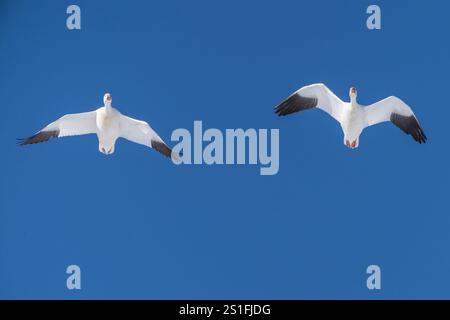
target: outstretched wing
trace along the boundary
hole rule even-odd
[[[34,135],[24,139],[19,139],[18,143],[21,145],[28,145],[47,141],[52,138],[58,138],[67,136],[71,136],[89,134],[97,132],[96,119],[96,111],[74,114],[68,114],[53,122]]]
[[[371,105],[365,108],[366,122],[366,127],[383,122],[390,121],[408,135],[411,135],[416,142],[421,143],[426,143],[427,138],[416,117],[410,107],[397,97],[392,96]]]
[[[137,120],[120,114],[120,136],[130,141],[143,145],[147,146],[156,150],[162,154],[168,157],[172,157],[172,151],[164,142],[155,131],[151,128],[147,122]]]
[[[329,89],[323,84],[315,84],[303,87],[294,93],[276,107],[275,108],[275,112],[280,116],[285,116],[297,112],[317,107],[318,108],[326,112],[339,122],[342,120],[343,102]]]

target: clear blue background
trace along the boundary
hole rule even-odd
[[[181,299],[252,298],[287,299],[310,298],[450,298],[449,122],[448,81],[449,68],[448,1],[376,1],[382,8],[382,31],[368,31],[366,8],[374,1],[213,1],[207,0],[177,1],[8,1],[0,1],[0,171],[0,298],[96,298]],[[202,120],[205,128],[280,128],[280,170],[278,176],[259,176],[259,166],[176,166],[153,150],[120,140],[112,157],[99,154],[96,136],[72,137],[20,149],[14,139],[30,135],[65,113],[88,111],[101,106],[104,92],[112,92],[114,105],[127,115],[148,121],[170,145],[170,133],[177,128],[192,128],[194,120]],[[343,146],[340,126],[323,112],[313,111],[278,119],[271,108],[300,86],[323,81],[342,98],[347,100],[349,86],[356,85],[361,104],[370,104],[389,95],[397,95],[411,105],[429,137],[429,144],[419,145],[388,122],[363,132],[359,149],[352,151]],[[82,31],[69,31],[66,27],[66,7],[74,2],[82,8]],[[82,269],[82,291],[69,291],[66,287],[66,266],[77,263]],[[377,292],[366,289],[366,267],[374,263],[382,267],[382,290]]]

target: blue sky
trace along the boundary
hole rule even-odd
[[[382,31],[369,31],[366,27],[368,1],[206,1],[63,1],[0,1],[0,137],[0,298],[242,299],[309,299],[450,298],[450,237],[448,120],[450,115],[446,97],[449,71],[448,2],[428,0],[427,5],[405,1],[376,1],[382,10]],[[17,147],[15,139],[31,134],[66,113],[88,111],[101,106],[103,93],[111,91],[114,105],[126,114],[149,122],[169,144],[172,131],[177,128],[192,128],[194,120],[202,120],[204,128],[280,128],[280,172],[274,176],[260,176],[257,166],[176,166],[153,150],[121,140],[110,158],[99,153],[95,136],[66,138],[24,148]],[[300,86],[322,81],[345,100],[352,84],[359,89],[359,103],[369,104],[390,95],[397,95],[413,107],[430,141],[421,146],[388,122],[363,132],[359,149],[352,151],[343,146],[340,125],[318,110],[279,119],[271,108]],[[69,31],[66,27],[66,7],[72,3],[81,6],[82,31]],[[366,287],[366,268],[375,263],[382,269],[382,291],[369,291]],[[67,265],[78,264],[82,271],[82,291],[66,290]]]

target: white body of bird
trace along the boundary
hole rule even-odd
[[[364,112],[362,108],[358,105],[354,105],[350,103],[347,108],[344,109],[343,116],[341,125],[344,135],[344,144],[348,146],[354,145],[355,149],[359,144],[359,138],[364,128]]]
[[[100,108],[96,110],[96,123],[98,130],[97,134],[99,142],[99,151],[105,154],[110,154],[114,153],[115,145],[116,141],[120,136],[121,129],[120,124],[120,120],[121,114],[115,109],[110,106],[106,106]]]

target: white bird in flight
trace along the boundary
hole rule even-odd
[[[275,108],[275,112],[280,116],[285,116],[297,112],[317,107],[326,112],[339,122],[344,134],[344,144],[353,150],[359,146],[359,138],[363,130],[368,127],[383,122],[390,121],[407,134],[411,135],[416,142],[421,143],[425,143],[427,138],[416,117],[410,107],[397,97],[392,96],[368,106],[362,106],[357,101],[357,89],[353,87],[349,90],[350,102],[348,103],[341,100],[329,89],[323,84],[313,84],[302,88],[295,92]]]
[[[99,152],[109,155],[114,153],[116,140],[121,137],[133,142],[153,148],[168,157],[172,156],[177,157],[152,128],[146,122],[133,119],[123,115],[116,109],[112,107],[112,94],[106,93],[103,99],[105,105],[94,111],[74,114],[68,114],[53,122],[31,137],[19,140],[19,145],[28,145],[47,141],[51,138],[59,138],[63,137],[90,134],[96,134],[99,142]]]

